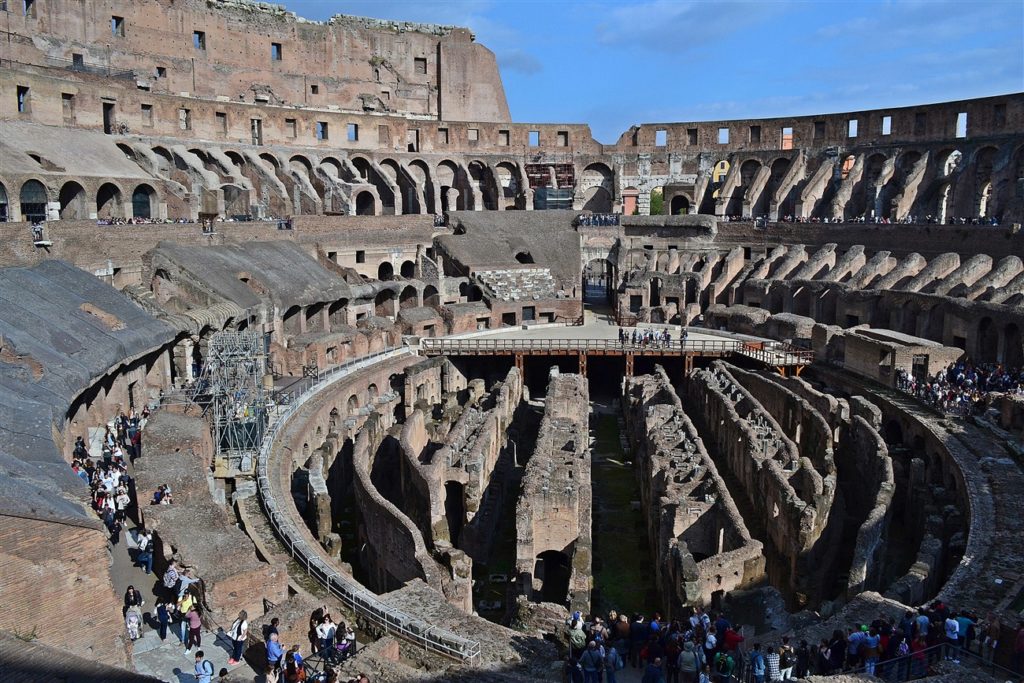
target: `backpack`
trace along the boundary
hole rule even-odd
[[[721,674],[725,674],[729,673],[729,667],[728,658],[725,654],[721,654],[717,657],[716,664],[716,671]]]
[[[780,669],[785,669],[792,668],[795,664],[792,652],[788,648],[784,648],[780,654]]]
[[[212,664],[209,660],[204,659],[201,664],[202,669],[203,673],[207,674],[212,676],[214,672],[214,668]]]
[[[164,587],[170,589],[174,588],[178,581],[178,573],[175,569],[169,568],[165,573],[163,577],[163,583]]]

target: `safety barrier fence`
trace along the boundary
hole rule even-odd
[[[415,353],[409,348],[389,348],[335,367],[318,374],[303,392],[295,396],[285,404],[276,405],[257,457],[257,491],[268,519],[294,561],[343,603],[372,624],[386,632],[415,643],[426,650],[471,663],[480,656],[480,643],[434,626],[420,618],[385,604],[373,593],[350,578],[339,573],[322,559],[320,547],[307,542],[274,494],[269,473],[271,454],[280,431],[304,404],[324,389],[355,372],[385,361]]]

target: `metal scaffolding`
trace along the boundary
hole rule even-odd
[[[263,379],[267,371],[267,357],[262,336],[256,332],[235,332],[225,331],[214,334],[209,341],[206,361],[198,382],[205,399],[205,409],[210,412],[216,453],[215,472],[221,476],[252,472],[254,458],[260,447],[267,427],[267,407]]]

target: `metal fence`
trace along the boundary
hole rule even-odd
[[[277,403],[272,410],[271,424],[267,430],[257,457],[257,490],[268,519],[291,556],[308,574],[319,582],[333,595],[358,614],[385,631],[413,642],[428,650],[463,661],[473,662],[480,656],[480,642],[464,638],[450,631],[435,627],[415,616],[394,608],[380,601],[377,596],[350,578],[337,572],[321,559],[319,546],[308,544],[274,496],[269,473],[269,462],[274,443],[281,429],[296,412],[302,406],[322,389],[356,371],[386,360],[412,354],[410,348],[392,348],[337,366],[317,375],[307,389],[284,403]]]

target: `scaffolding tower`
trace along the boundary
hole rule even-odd
[[[255,457],[264,437],[268,419],[263,380],[267,370],[267,354],[262,336],[257,332],[239,332],[225,331],[214,334],[209,341],[206,361],[198,383],[206,399],[206,410],[210,413],[216,453],[215,475],[222,476],[251,473]]]

